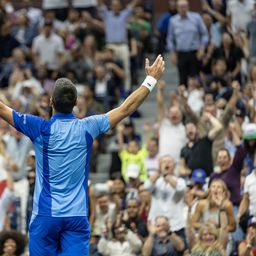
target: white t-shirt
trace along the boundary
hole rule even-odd
[[[184,179],[180,178],[176,178],[177,182],[176,188],[173,188],[170,184],[165,181],[163,177],[159,177],[155,183],[156,184],[152,184],[150,180],[147,180],[144,185],[145,189],[149,190],[152,194],[151,208],[150,209],[148,219],[150,221],[154,224],[156,217],[161,216],[165,216],[169,219],[172,232],[173,231],[177,231],[185,227],[185,222],[183,213],[184,203],[184,193],[186,188],[186,184]]]
[[[96,7],[97,5],[97,0],[72,0],[72,6],[76,8],[83,8],[92,7]]]
[[[43,9],[55,9],[68,7],[69,3],[68,0],[43,0],[42,5]]]
[[[157,154],[156,156],[152,158],[148,157],[145,160],[145,168],[149,177],[153,175],[158,169],[159,165],[159,157]]]
[[[32,49],[33,53],[38,54],[42,62],[46,64],[48,69],[55,70],[59,68],[58,58],[58,54],[64,53],[64,45],[63,41],[61,37],[54,33],[52,33],[49,38],[46,38],[44,34],[41,34],[35,38],[33,42]]]
[[[9,188],[5,188],[5,189],[1,197],[0,198],[0,231],[2,231],[4,226],[4,223],[7,211],[10,204],[14,198],[14,194],[13,193]]]
[[[181,149],[185,146],[186,142],[186,137],[185,128],[183,124],[181,123],[177,125],[173,125],[168,118],[164,118],[160,124],[159,131],[159,155],[161,156],[168,155],[172,156],[176,163],[178,163],[179,162]]]
[[[249,195],[249,209],[250,215],[256,216],[256,171],[253,171],[251,174],[246,177],[244,187],[244,193],[248,193]]]
[[[248,23],[251,19],[252,15],[252,11],[254,2],[253,0],[245,0],[242,2],[241,2],[238,0],[230,0],[229,2],[228,0],[227,13],[230,17],[231,15],[231,24],[232,32],[237,32],[241,29],[245,31],[246,31],[246,27]]]

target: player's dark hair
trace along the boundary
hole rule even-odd
[[[66,113],[64,114],[72,113],[73,109],[76,104],[77,96],[77,91],[75,86],[69,79],[65,78],[60,78],[56,80],[52,96],[53,106],[57,113]]]

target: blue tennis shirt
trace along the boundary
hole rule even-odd
[[[90,153],[93,141],[98,135],[104,133],[109,130],[110,126],[109,120],[107,115],[97,115],[82,119],[78,119],[72,114],[55,114],[49,121],[32,115],[23,114],[13,111],[13,115],[14,125],[16,129],[30,138],[34,145],[36,157],[36,180],[34,196],[33,215],[39,215],[57,217],[88,216],[88,172]]]

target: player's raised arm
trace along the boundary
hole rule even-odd
[[[0,100],[0,117],[10,124],[10,125],[14,126],[14,123],[12,113],[13,110],[9,107],[6,105]]]
[[[107,113],[108,117],[109,117],[110,123],[111,128],[117,125],[120,121],[134,112],[143,102],[148,95],[153,89],[157,82],[159,80],[163,73],[165,68],[165,63],[162,56],[160,55],[159,55],[151,66],[149,65],[149,61],[150,60],[146,59],[145,68],[146,74],[147,76],[141,86],[130,95],[128,97],[120,106],[114,109]]]

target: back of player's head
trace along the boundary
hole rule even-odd
[[[73,109],[76,104],[77,96],[77,91],[75,86],[69,79],[65,78],[61,78],[57,80],[56,79],[55,85],[53,90],[52,99],[53,106],[56,112],[61,113],[72,113]]]

